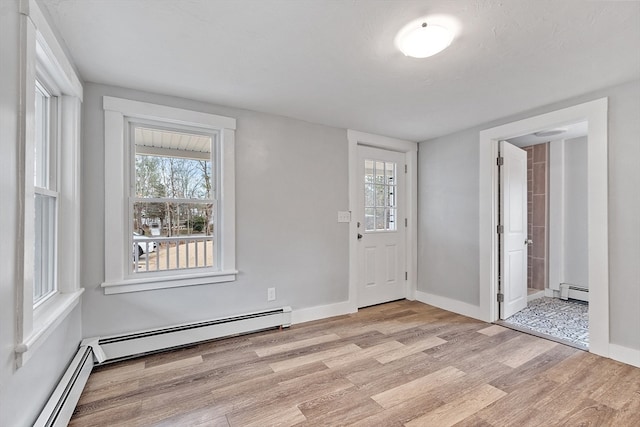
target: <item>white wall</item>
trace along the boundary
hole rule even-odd
[[[242,313],[289,304],[294,310],[346,301],[348,296],[348,223],[337,223],[337,210],[348,210],[347,131],[261,113],[206,104],[194,101],[139,92],[127,89],[87,83],[85,87],[83,108],[84,140],[83,161],[82,218],[84,259],[81,278],[86,288],[83,298],[83,336],[92,336],[118,333]],[[196,286],[113,295],[104,295],[100,285],[104,279],[104,126],[102,100],[103,95],[119,97],[200,111],[237,118],[236,145],[236,166],[237,266],[240,272],[236,282]],[[277,287],[277,301],[266,302],[267,287]]]
[[[564,164],[565,168],[564,187],[565,203],[564,228],[564,277],[562,282],[581,286],[588,287],[588,241],[587,206],[588,195],[587,188],[587,137],[565,140]]]
[[[17,247],[19,223],[22,219],[18,216],[18,168],[18,150],[19,60],[19,24],[18,1],[2,0],[0,4],[0,26],[2,34],[0,39],[0,137],[2,152],[0,159],[0,222],[4,234],[0,248],[0,426],[21,426],[32,425],[76,350],[81,339],[80,308],[76,308],[54,331],[26,364],[18,370],[15,366],[14,348],[16,344],[16,317]]]
[[[588,232],[587,209],[588,194],[587,181],[587,136],[565,140],[559,140],[550,142],[550,155],[549,159],[550,173],[549,191],[550,195],[549,212],[550,229],[549,248],[549,288],[559,291],[561,282],[588,288]]]
[[[481,130],[603,97],[609,97],[609,240],[610,262],[610,338],[613,343],[633,349],[640,349],[640,335],[637,328],[629,325],[640,325],[640,206],[640,169],[637,165],[640,158],[640,79],[628,83],[581,96],[421,143],[419,153],[419,260],[418,290],[479,306],[478,227],[479,218],[478,197],[479,155],[479,134]]]

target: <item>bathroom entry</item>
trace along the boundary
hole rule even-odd
[[[511,139],[507,142],[521,147],[526,153],[526,239],[527,247],[525,288],[518,288],[524,293],[526,302],[517,315],[507,305],[508,294],[504,295],[505,302],[500,307],[500,318],[511,324],[531,329],[581,348],[588,348],[588,294],[587,157],[587,124],[585,122]],[[513,274],[507,272],[515,263],[504,251],[500,258],[500,272],[508,292]],[[510,231],[504,221],[505,227],[500,242],[506,241]],[[499,210],[509,216],[506,203]],[[509,173],[502,167],[501,174]],[[500,187],[502,194],[508,189]],[[506,200],[504,194],[499,200]],[[505,221],[513,221],[508,216]]]
[[[527,234],[530,241],[528,256],[527,286],[530,299],[543,296],[560,297],[588,301],[588,233],[587,214],[588,210],[587,171],[587,122],[582,122],[510,139],[508,142],[527,151]]]

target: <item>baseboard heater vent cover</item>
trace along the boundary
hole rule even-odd
[[[35,423],[33,427],[60,427],[67,426],[73,414],[75,408],[93,367],[92,349],[87,346],[81,346],[76,353],[65,373],[61,379]]]
[[[92,340],[98,344],[93,346],[98,363],[107,363],[170,349],[177,348],[201,342],[279,327],[289,327],[291,323],[291,307],[286,307],[236,316],[191,323],[115,336],[97,338]],[[91,342],[92,338],[84,341]]]
[[[588,288],[580,286],[570,284],[566,283],[560,283],[560,299],[565,300],[569,298],[585,301],[588,301]]]

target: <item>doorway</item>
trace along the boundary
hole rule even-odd
[[[526,169],[518,171],[526,176],[526,238],[528,254],[524,263],[526,267],[526,285],[522,284],[518,294],[525,297],[524,303],[513,310],[505,303],[500,304],[500,318],[504,326],[543,336],[582,349],[588,349],[589,336],[588,317],[588,289],[587,164],[587,122],[581,122],[552,129],[547,129],[501,142],[501,156],[505,156],[502,145],[521,152],[526,157]],[[501,209],[508,216],[508,205],[504,205]],[[500,170],[499,175],[509,175],[508,171]],[[511,283],[511,276],[506,276],[504,282]],[[509,164],[509,158],[504,158],[505,165]],[[504,234],[498,243],[506,238]]]
[[[361,182],[358,186],[358,208],[356,212],[358,249],[358,307],[360,308],[404,298],[405,294],[404,284],[406,267],[405,244],[406,238],[405,217],[405,153],[358,145],[358,174]]]
[[[355,131],[348,129],[349,157],[349,208],[351,215],[349,226],[349,301],[350,311],[355,312],[360,307],[403,298],[413,300],[415,296],[417,269],[417,143]]]
[[[607,116],[608,102],[606,98],[600,99],[496,127],[480,132],[480,174],[479,178],[480,214],[480,307],[484,319],[491,322],[498,320],[499,315],[497,298],[498,278],[497,228],[498,224],[496,159],[498,151],[498,141],[530,134],[541,129],[549,129],[580,122],[588,121],[588,138],[587,151],[588,173],[587,184],[589,196],[587,204],[587,214],[589,247],[588,252],[588,273],[590,302],[588,310],[590,343],[589,351],[607,357],[609,352],[608,261],[608,245],[607,142]]]

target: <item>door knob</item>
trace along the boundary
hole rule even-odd
[[[526,241],[525,239],[525,244],[527,245],[531,245],[533,244],[533,240],[531,239],[527,239]]]
[[[359,233],[357,235],[357,239],[360,240],[362,239],[363,235]]]

